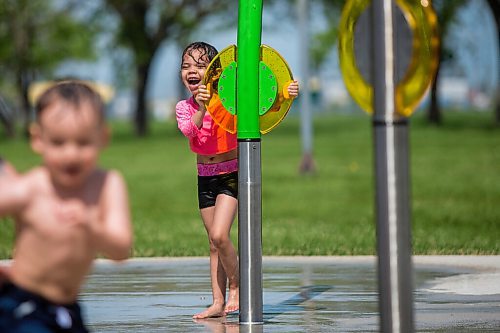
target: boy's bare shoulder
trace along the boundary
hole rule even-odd
[[[12,173],[3,178],[6,182],[7,180],[12,187],[11,190],[17,189],[21,189],[32,190],[34,185],[38,184],[43,177],[41,168],[35,168],[25,173]]]
[[[0,178],[0,188],[6,191],[0,191],[0,213],[9,215],[18,213],[28,206],[34,197],[43,190],[44,186],[44,171],[40,168],[36,168],[24,173],[17,173],[4,176]]]
[[[98,193],[94,192],[94,194],[98,201],[106,207],[114,207],[116,203],[127,202],[128,193],[126,183],[122,175],[119,171],[115,170],[98,170],[95,174],[98,180],[96,186],[93,186],[93,191],[98,191]]]
[[[118,170],[112,169],[96,169],[94,173],[94,177],[95,177],[106,182],[124,181],[122,174]]]
[[[125,186],[125,181],[121,173],[117,170],[112,169],[108,170],[101,169],[97,169],[94,174],[94,178],[97,183],[101,184],[101,188],[105,191],[114,191]]]
[[[41,166],[37,166],[24,173],[23,176],[26,179],[28,179],[33,182],[38,182],[46,180],[48,176],[48,172],[45,167]]]
[[[20,176],[24,187],[28,189],[33,192],[38,192],[44,189],[48,188],[50,181],[50,177],[48,172],[43,166],[39,166],[32,169],[25,173]]]

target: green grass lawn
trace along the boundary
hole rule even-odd
[[[365,115],[324,115],[315,117],[314,130],[314,158],[317,168],[316,175],[301,176],[298,171],[301,158],[301,148],[298,117],[290,116],[277,128],[262,138],[262,192],[263,254],[268,255],[356,255],[375,254],[375,245],[373,147],[371,119]],[[419,113],[410,120],[410,138],[412,230],[413,253],[418,254],[500,254],[500,129],[493,127],[491,113],[460,113],[446,112],[442,127],[428,126]],[[195,156],[189,151],[187,141],[179,133],[174,122],[152,123],[151,135],[144,139],[135,138],[128,124],[112,123],[114,135],[111,145],[104,151],[101,160],[103,166],[118,169],[124,174],[129,187],[135,235],[134,256],[208,256],[208,243],[197,208]],[[0,153],[20,170],[27,170],[41,160],[32,153],[26,141],[1,139]],[[0,258],[10,258],[13,236],[13,224],[4,219],[0,225]],[[237,237],[237,225],[231,234],[236,243]]]

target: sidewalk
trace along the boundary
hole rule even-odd
[[[104,260],[99,260],[82,293],[81,299],[89,327],[95,332],[208,332],[212,333],[267,332],[378,332],[378,293],[376,277],[376,258],[369,256],[354,257],[264,257],[263,263],[264,305],[264,325],[239,325],[238,314],[233,314],[223,318],[195,321],[191,319],[192,314],[199,312],[210,304],[211,298],[208,267],[208,258],[166,258],[132,259],[121,265],[116,265]],[[414,261],[414,312],[416,332],[500,332],[500,256],[415,256]]]

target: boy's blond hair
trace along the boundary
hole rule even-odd
[[[94,111],[98,114],[100,122],[104,122],[105,118],[105,109],[103,101],[99,94],[96,91],[86,84],[80,81],[74,80],[66,80],[58,82],[46,90],[38,99],[35,106],[35,113],[37,121],[39,121],[42,112],[55,102],[63,100],[78,109],[82,103],[88,103]]]

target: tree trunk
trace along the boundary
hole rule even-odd
[[[6,136],[10,138],[14,137],[15,134],[14,129],[14,125],[12,119],[8,117],[2,105],[0,105],[0,122],[4,128]]]
[[[439,52],[438,58],[438,63],[435,75],[432,81],[430,95],[430,103],[427,118],[429,123],[437,125],[441,125],[442,120],[440,107],[438,99],[438,88],[439,78],[441,63],[440,56],[441,58],[441,52]]]
[[[496,95],[493,101],[493,108],[495,115],[494,120],[495,118],[495,125],[499,127],[500,127],[500,85],[497,83]]]
[[[487,0],[488,3],[494,16],[497,28],[497,36],[500,37],[500,0]],[[493,101],[494,119],[496,126],[500,126],[500,79],[497,83],[497,87],[495,97]],[[500,52],[500,38],[498,38],[499,50]]]
[[[2,96],[0,94],[0,122],[4,128],[6,136],[12,139],[15,135],[15,129],[13,116],[10,111]]]
[[[21,114],[23,125],[23,133],[26,138],[30,137],[29,128],[32,120],[31,117],[31,107],[28,96],[28,89],[30,82],[31,84],[30,74],[21,70],[17,73],[17,87],[20,97],[20,101],[19,110]]]
[[[147,61],[147,63],[141,65],[137,65],[137,102],[135,114],[135,131],[137,136],[142,137],[146,136],[148,133],[148,125],[147,102],[146,97],[147,89],[147,85],[151,61]]]

